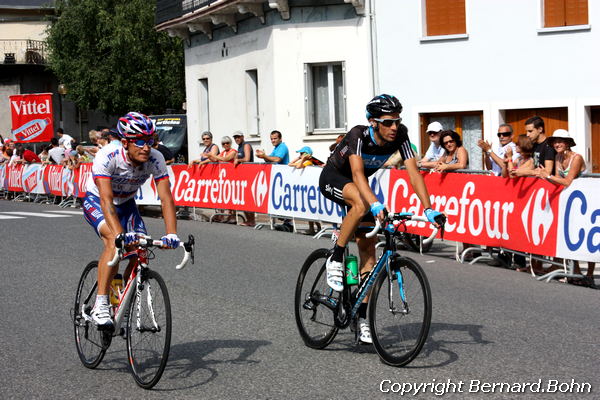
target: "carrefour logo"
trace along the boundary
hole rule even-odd
[[[260,170],[260,172],[253,181],[251,188],[251,192],[255,203],[257,207],[261,207],[268,193],[268,185],[265,172]]]
[[[554,214],[551,209],[548,192],[542,188],[533,192],[528,199],[527,204],[522,213],[521,218],[528,241],[533,243],[535,246],[542,244],[546,238],[554,220]]]

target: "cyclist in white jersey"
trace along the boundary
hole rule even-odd
[[[107,265],[115,254],[115,239],[122,240],[126,247],[137,244],[138,240],[136,233],[146,233],[145,225],[138,211],[134,198],[137,191],[150,176],[155,180],[158,194],[160,198],[166,233],[162,238],[164,248],[176,248],[180,245],[177,231],[174,201],[171,194],[167,170],[164,158],[160,152],[152,148],[155,128],[154,122],[143,114],[131,112],[118,120],[118,131],[121,137],[122,146],[110,145],[105,146],[97,152],[92,168],[93,180],[89,181],[83,204],[85,218],[94,228],[103,241],[104,247],[98,262],[98,285],[96,301],[91,317],[99,329],[111,329],[113,324],[110,312],[109,294],[111,278],[118,272],[118,265],[111,268]],[[123,276],[127,276],[135,261],[132,257]]]

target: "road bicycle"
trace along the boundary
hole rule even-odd
[[[368,314],[373,344],[380,358],[386,363],[393,366],[404,366],[413,360],[420,352],[427,338],[430,326],[432,309],[430,286],[424,271],[418,263],[412,259],[398,254],[394,238],[405,230],[407,221],[417,221],[428,222],[426,218],[408,213],[388,214],[383,223],[385,240],[383,251],[376,264],[369,274],[356,285],[347,284],[346,277],[348,271],[344,268],[344,286],[341,292],[333,291],[326,282],[326,260],[333,252],[328,249],[319,249],[310,254],[304,263],[298,278],[295,294],[295,314],[298,330],[305,344],[309,347],[322,350],[333,341],[339,329],[344,329],[352,325],[355,333],[355,342],[358,343],[357,314],[360,305],[371,290],[368,306]],[[375,228],[366,236],[371,238],[380,230],[380,224],[377,219]],[[424,242],[430,243],[438,233],[438,228],[433,227],[433,232]],[[445,217],[441,216],[437,222],[443,228]]]
[[[98,261],[92,261],[85,267],[78,285],[73,312],[74,331],[77,350],[81,361],[85,367],[92,369],[99,365],[110,345],[113,338],[119,335],[126,339],[129,366],[136,383],[143,388],[150,389],[159,381],[165,368],[170,350],[171,330],[172,325],[170,301],[166,285],[162,277],[156,271],[149,269],[149,261],[155,258],[152,249],[162,247],[162,240],[154,240],[149,236],[138,234],[139,241],[133,252],[125,253],[125,257],[132,254],[136,256],[136,261],[123,288],[110,287],[116,300],[112,307],[114,327],[109,330],[101,330],[94,324],[90,315],[96,299]],[[179,244],[185,250],[183,259],[176,269],[182,269],[190,259],[194,263],[194,237],[190,234],[187,242]],[[117,239],[115,257],[108,263],[112,268],[124,255],[122,240]]]

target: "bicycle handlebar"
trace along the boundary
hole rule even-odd
[[[193,265],[194,261],[194,250],[195,240],[193,235],[188,235],[188,242],[180,242],[179,247],[184,247],[184,256],[180,264],[176,265],[177,270],[184,268],[187,263],[191,258]],[[150,236],[139,234],[138,233],[139,239],[137,246],[141,246],[146,248],[153,247],[161,247],[162,249],[163,244],[161,240],[153,240]],[[110,268],[116,265],[122,255],[123,248],[123,244],[119,237],[115,241],[116,248],[114,258],[107,263]]]
[[[413,215],[409,217],[407,216],[403,216],[400,214],[390,214],[385,218],[386,224],[395,222],[393,221],[398,221],[404,220],[422,222],[429,222],[425,216],[421,216]],[[381,226],[379,219],[375,219],[375,226],[372,231],[368,232],[365,237],[369,238],[374,237],[378,232],[380,230]],[[434,226],[432,233],[430,236],[423,240],[423,244],[427,244],[433,241],[439,230],[440,229]]]

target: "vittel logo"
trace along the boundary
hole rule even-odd
[[[543,243],[546,238],[554,219],[554,215],[551,208],[548,193],[545,189],[541,188],[533,192],[528,199],[527,204],[522,213],[521,218],[527,239],[535,245],[539,245]]]
[[[46,100],[42,102],[32,101],[34,102],[27,102],[22,100],[20,101],[11,101],[12,106],[16,113],[20,115],[43,114],[50,113],[50,101]]]
[[[260,170],[260,172],[253,181],[251,188],[251,192],[255,203],[258,207],[261,207],[268,194],[268,185],[265,172]]]

